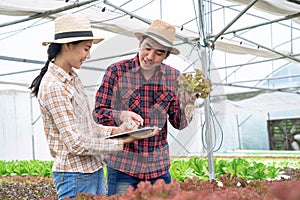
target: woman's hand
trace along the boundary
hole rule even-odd
[[[137,140],[148,138],[153,136],[157,134],[159,130],[158,129],[156,126],[153,131],[149,130],[144,131],[139,133],[133,134],[123,138],[120,139],[123,140],[124,143],[129,143],[134,141]]]

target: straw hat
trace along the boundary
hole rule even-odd
[[[179,50],[173,47],[173,43],[175,38],[175,34],[176,30],[174,26],[165,22],[161,20],[154,20],[146,32],[142,33],[140,32],[136,32],[135,35],[139,40],[143,37],[146,36],[150,37],[162,45],[171,49],[170,53],[177,55],[180,54]]]
[[[55,19],[55,33],[54,40],[41,43],[45,46],[51,43],[66,43],[83,40],[93,40],[93,43],[96,44],[102,41],[105,38],[97,38],[93,36],[92,29],[91,27],[89,18],[85,16],[83,16],[79,14],[66,14]]]

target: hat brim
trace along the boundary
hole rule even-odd
[[[52,43],[56,43],[61,44],[73,42],[77,41],[92,40],[93,40],[93,44],[97,44],[104,40],[104,38],[87,37],[76,37],[72,38],[67,38],[59,39],[51,41],[43,42],[42,43],[43,46],[46,46]]]
[[[149,37],[153,39],[160,44],[171,49],[170,53],[176,55],[180,54],[180,51],[164,41],[152,35],[149,35],[145,33],[140,32],[137,32],[133,34],[137,37],[137,39],[141,40],[140,39],[145,36]]]

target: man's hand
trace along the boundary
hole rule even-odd
[[[190,123],[192,121],[194,114],[195,110],[195,106],[192,104],[187,104],[185,107],[184,111],[187,122]]]
[[[180,97],[180,107],[182,111],[184,111],[185,116],[188,123],[190,123],[193,118],[194,113],[195,109],[194,103],[196,99],[196,96],[194,95],[192,95],[187,92],[183,92],[181,96]]]
[[[182,92],[182,93],[180,97],[180,107],[183,111],[185,109],[186,105],[193,105],[196,99],[196,95],[188,92],[186,91]]]
[[[120,118],[121,122],[126,122],[130,121],[129,122],[133,121],[137,126],[143,126],[143,121],[144,121],[142,117],[136,113],[135,113],[131,111],[122,111],[120,115]]]
[[[138,126],[133,120],[129,120],[127,121],[122,123],[118,128],[113,134],[115,134],[128,131],[134,130],[138,128]]]
[[[124,132],[133,130],[137,129],[139,125],[137,124],[132,120],[128,120],[128,121],[123,122],[120,126],[116,128],[112,131],[111,135],[113,135]]]

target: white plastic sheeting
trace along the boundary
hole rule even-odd
[[[278,0],[260,0],[255,3],[254,7],[265,12],[267,12],[274,15],[282,16],[286,16],[294,14],[299,13],[300,8],[300,4],[299,1]],[[250,0],[227,0],[229,1],[238,3],[243,4],[248,4],[252,1]],[[292,20],[298,23],[300,23],[300,17],[298,17],[293,19]]]
[[[0,2],[0,14],[15,16],[24,16],[23,20],[25,21],[36,18],[36,16],[51,19],[56,18],[64,13],[73,11],[81,4],[85,5],[86,2],[90,3],[88,7],[83,9],[79,9],[79,11],[88,15],[91,19],[94,27],[99,29],[117,33],[125,33],[133,35],[130,31],[134,31],[138,29],[144,29],[149,25],[137,19],[133,18],[128,19],[124,14],[122,15],[121,11],[115,10],[106,11],[102,9],[109,7],[102,1],[89,0],[89,1],[68,1],[67,3],[63,0],[49,0],[45,1],[29,0],[4,0]],[[300,5],[284,0],[260,0],[254,4],[254,8],[270,13],[274,15],[283,16],[293,15],[298,13],[300,9]],[[236,44],[236,40],[230,41],[219,41],[216,41],[215,49],[231,53],[248,54],[272,58],[280,56],[251,46]],[[195,28],[196,24],[193,24],[194,28],[190,30],[189,25],[182,26],[183,19],[179,22],[174,21],[170,22],[176,26],[178,35],[182,38],[186,38],[190,40],[194,40],[200,37],[199,36]],[[131,9],[142,7],[142,5],[147,5],[148,1],[143,1],[138,1],[132,2],[127,6],[135,6]],[[246,5],[250,3],[250,0],[228,0],[228,2],[233,2]],[[194,12],[192,4],[187,11],[187,7],[182,5],[182,10],[187,13]],[[119,2],[111,1],[114,5],[119,6],[123,5],[124,2],[120,1]],[[292,20],[300,24],[300,16],[292,18]],[[154,19],[142,18],[149,23]],[[168,16],[172,13],[166,13],[164,10],[163,14]],[[167,8],[169,5],[165,5],[165,10],[173,10]],[[157,3],[152,6],[160,6]],[[69,9],[73,7],[73,10],[69,11]],[[18,20],[10,22],[18,22]],[[179,16],[184,17],[184,14]],[[217,34],[217,33],[212,33],[212,35]],[[230,6],[233,5],[226,3]],[[226,47],[228,42],[228,47]]]
[[[43,129],[42,120],[37,121],[34,126],[32,126],[33,118],[37,119],[39,115],[39,109],[36,102],[32,102],[30,96],[28,92],[16,91],[11,90],[9,91],[0,91],[0,111],[1,109],[0,118],[0,160],[30,160],[32,159],[47,160],[51,159],[44,133]]]
[[[48,159],[47,145],[44,140],[42,124],[40,119],[31,127],[31,123],[36,120],[39,115],[37,104],[33,101],[34,111],[30,111],[30,99],[27,87],[32,80],[38,73],[46,57],[46,48],[41,46],[41,41],[53,36],[53,19],[65,13],[72,12],[80,12],[85,13],[91,18],[95,32],[104,35],[108,39],[93,49],[91,61],[86,63],[79,73],[90,95],[92,105],[94,93],[101,80],[101,73],[109,63],[121,58],[123,54],[135,52],[138,44],[134,37],[130,37],[134,31],[146,28],[151,21],[157,18],[161,18],[175,25],[178,33],[176,43],[183,53],[177,57],[170,56],[167,62],[182,71],[188,71],[189,65],[195,61],[195,67],[202,67],[197,57],[197,45],[203,45],[203,38],[197,41],[202,30],[199,26],[199,21],[194,14],[199,14],[196,1],[180,1],[166,0],[162,1],[156,0],[108,1],[123,9],[142,18],[142,21],[127,14],[100,1],[82,1],[46,0],[1,0],[0,5],[0,13],[8,16],[0,18],[0,87],[17,88],[23,91],[13,92],[8,95],[4,92],[0,94],[1,108],[1,151],[0,159],[30,159],[35,155],[36,159]],[[299,63],[287,57],[283,59],[278,59],[286,55],[299,60],[300,35],[299,16],[268,25],[270,21],[284,18],[289,15],[296,14],[300,9],[298,4],[283,0],[259,0],[251,9],[233,24],[214,44],[215,50],[211,55],[211,78],[213,82],[212,102],[211,107],[216,118],[213,131],[216,149],[221,144],[219,151],[225,151],[237,149],[268,149],[266,122],[269,114],[272,118],[290,117],[299,117],[298,81],[287,82],[300,75],[299,73],[287,73],[277,80],[285,80],[285,84],[278,86],[274,84],[262,84],[272,82],[275,74],[285,68],[290,62]],[[171,145],[171,155],[199,154],[205,150],[205,144],[202,144],[203,118],[204,111],[200,109],[197,115],[188,128],[180,132],[170,128],[171,134],[169,138]],[[211,21],[203,22],[206,26],[211,22],[211,31],[212,36],[217,34],[238,15],[241,10],[251,2],[250,0],[214,0],[212,5],[213,9]],[[182,38],[187,38],[191,43],[182,43]],[[258,94],[248,96],[250,91]],[[300,66],[294,64],[293,69]],[[255,26],[263,23],[267,24]],[[18,58],[18,62],[13,61]]]

